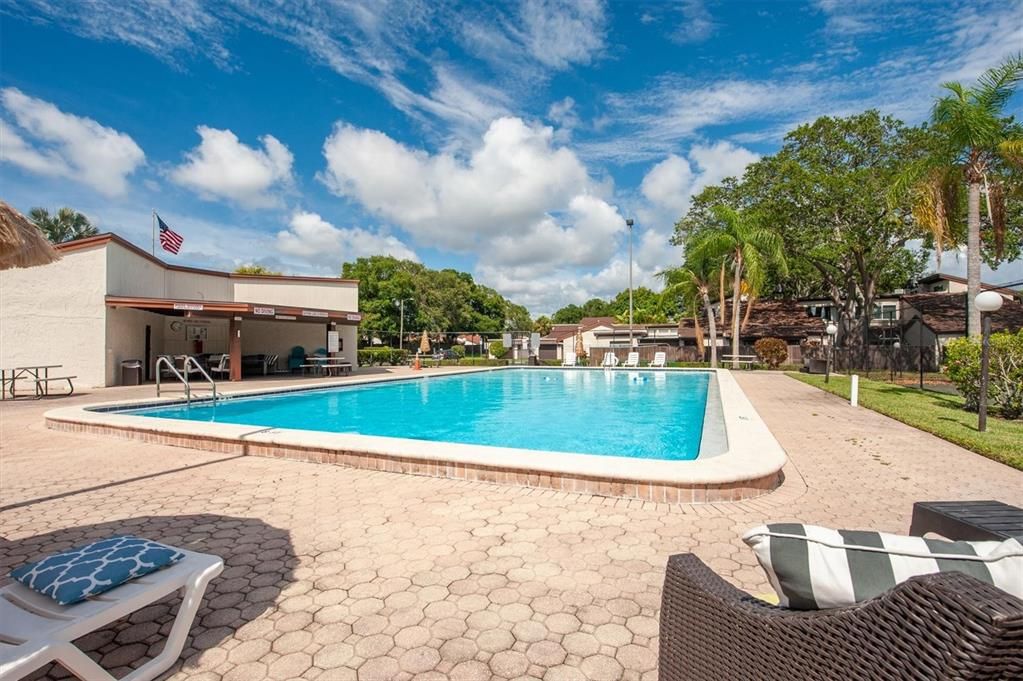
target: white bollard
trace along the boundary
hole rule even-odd
[[[858,388],[859,376],[856,374],[852,374],[851,379],[851,383],[850,402],[851,406],[856,407],[858,406]]]

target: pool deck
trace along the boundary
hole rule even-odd
[[[56,430],[90,433],[231,454],[282,458],[384,471],[543,488],[668,503],[732,502],[769,494],[781,482],[786,456],[729,371],[714,371],[708,399],[714,398],[720,419],[706,422],[704,427],[725,451],[685,461],[595,455],[343,433],[148,417],[123,412],[127,409],[154,406],[151,396],[143,404],[121,401],[87,409],[77,406],[54,409],[46,414],[47,425]],[[409,378],[408,372],[393,375],[318,382],[319,386],[383,383]],[[225,396],[284,394],[296,388],[286,387],[226,392],[235,386],[222,386]],[[518,370],[514,368],[449,368],[446,375]],[[586,372],[598,375],[604,370],[546,368],[551,372]],[[438,373],[424,370],[413,377],[428,381]],[[673,373],[695,370],[660,370]]]
[[[657,503],[213,453],[46,429],[42,413],[55,407],[153,396],[152,386],[86,391],[71,398],[0,403],[0,572],[50,551],[116,532],[129,532],[224,556],[227,568],[211,587],[183,657],[169,678],[179,681],[253,681],[264,679],[541,679],[656,679],[657,617],[664,562],[672,554],[691,550],[733,583],[756,594],[769,590],[752,554],[737,538],[745,530],[761,522],[795,520],[839,527],[905,532],[915,500],[992,498],[1023,506],[1023,474],[777,373],[735,372],[735,377],[789,456],[784,485],[770,494],[751,501],[694,505]],[[172,603],[162,603],[80,641],[83,648],[118,674],[139,663],[161,643]]]

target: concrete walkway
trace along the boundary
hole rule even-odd
[[[223,556],[228,568],[214,583],[173,679],[251,681],[264,678],[345,679],[655,679],[658,610],[664,562],[670,554],[692,550],[732,582],[757,594],[769,590],[753,556],[737,538],[746,528],[765,521],[798,520],[835,526],[905,531],[914,499],[996,498],[1023,505],[1023,474],[869,411],[853,409],[839,399],[777,373],[737,372],[738,380],[790,456],[785,485],[769,496],[740,504],[672,506],[257,458],[236,458],[102,437],[51,432],[43,428],[42,413],[69,400],[0,404],[0,573],[41,554],[114,533],[132,533]],[[118,675],[160,649],[174,602],[169,600],[82,640],[80,645]],[[84,403],[153,394],[151,387],[102,390],[70,399]]]

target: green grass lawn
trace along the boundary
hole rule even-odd
[[[1023,420],[1009,421],[989,415],[986,433],[977,431],[977,414],[962,409],[963,399],[958,396],[906,387],[860,378],[859,405],[935,435],[975,452],[1023,471]],[[832,375],[830,384],[825,384],[823,376],[789,372],[789,376],[847,399],[850,393],[850,378],[843,375]]]

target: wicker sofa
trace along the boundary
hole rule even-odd
[[[693,554],[681,554],[670,557],[663,592],[660,618],[659,677],[662,681],[786,680],[791,679],[838,680],[923,679],[1023,679],[1023,601],[959,572],[912,578],[877,598],[857,606],[816,611],[796,611],[767,604],[728,584]]]

